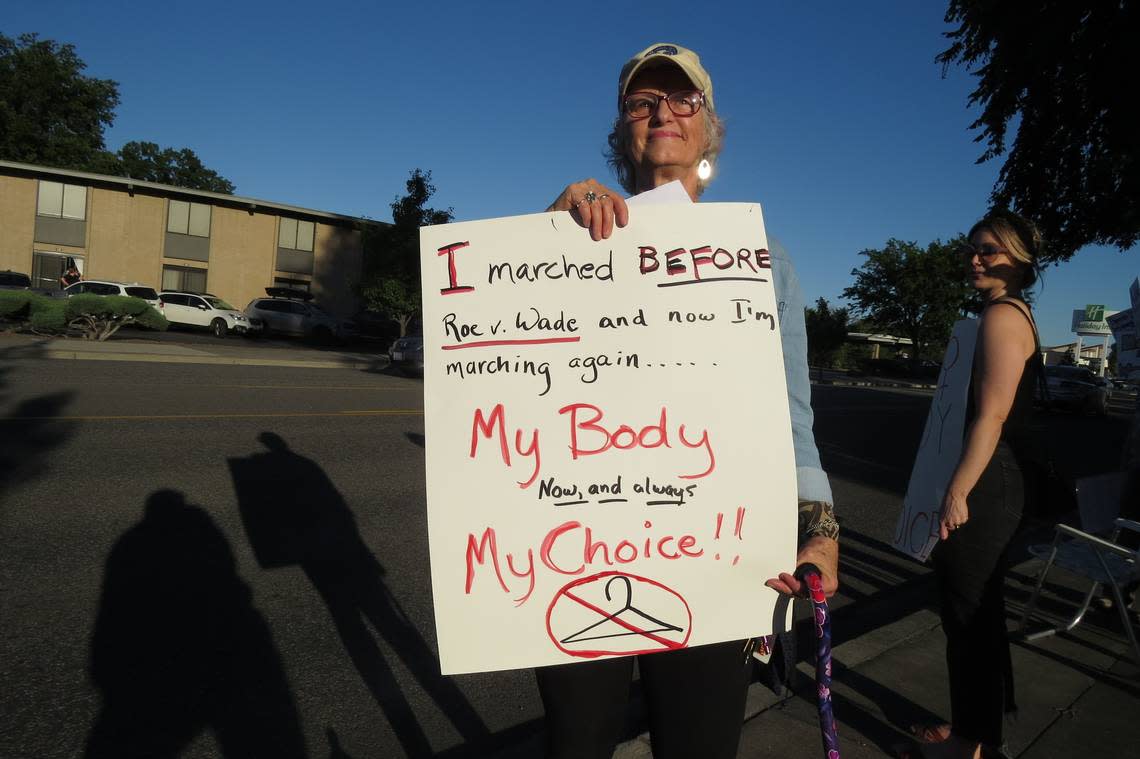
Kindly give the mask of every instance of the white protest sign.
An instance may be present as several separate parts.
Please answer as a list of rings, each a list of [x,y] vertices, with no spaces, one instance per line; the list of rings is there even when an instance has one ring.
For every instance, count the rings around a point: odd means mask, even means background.
[[[921,561],[926,561],[939,539],[939,519],[943,497],[962,453],[965,415],[977,334],[977,320],[963,319],[955,324],[947,347],[934,396],[913,467],[893,543],[895,548]]]
[[[596,242],[564,212],[421,228],[424,317],[426,474],[431,573],[442,671],[447,674],[557,664],[753,637],[771,632],[777,595],[762,582],[794,567],[796,520],[795,468],[774,291],[761,209],[753,204],[677,204],[640,207],[609,240]]]

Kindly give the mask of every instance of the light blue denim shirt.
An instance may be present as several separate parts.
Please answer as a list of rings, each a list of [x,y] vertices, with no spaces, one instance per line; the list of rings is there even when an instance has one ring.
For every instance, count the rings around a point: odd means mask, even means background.
[[[803,297],[798,277],[786,251],[778,241],[770,237],[768,243],[778,313],[797,474],[798,498],[802,501],[823,501],[833,505],[832,493],[827,475],[822,468],[813,432],[814,416],[811,404],[811,390],[807,360],[807,340]]]

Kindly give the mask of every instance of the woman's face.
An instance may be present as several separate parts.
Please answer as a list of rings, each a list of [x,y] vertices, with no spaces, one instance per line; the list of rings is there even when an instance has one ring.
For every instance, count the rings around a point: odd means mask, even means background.
[[[650,176],[658,170],[669,168],[694,171],[707,147],[708,139],[705,116],[699,112],[691,117],[677,116],[671,112],[663,98],[649,118],[634,120],[625,115],[625,127],[628,131],[628,155],[635,168],[635,177]],[[649,92],[662,96],[681,91],[693,90],[694,86],[681,70],[673,65],[662,65],[639,72],[631,82],[626,93]]]
[[[997,288],[1004,290],[1019,289],[1023,275],[1023,263],[1014,258],[990,230],[984,228],[977,231],[970,239],[970,247],[964,255],[967,276],[972,286],[977,290],[988,291]]]

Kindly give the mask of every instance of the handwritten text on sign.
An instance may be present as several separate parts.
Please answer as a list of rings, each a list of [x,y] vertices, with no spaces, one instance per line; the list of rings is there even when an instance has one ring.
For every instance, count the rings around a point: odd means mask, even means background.
[[[959,320],[954,326],[938,378],[938,383],[914,463],[893,543],[898,550],[922,561],[927,559],[939,540],[939,522],[942,500],[962,453],[967,394],[970,383],[977,332],[977,320]]]
[[[563,212],[422,228],[427,489],[432,578],[442,669],[446,673],[515,668],[678,648],[770,632],[776,596],[762,582],[793,565],[795,545],[795,474],[771,265],[759,206],[745,204],[657,205],[635,209],[629,226],[596,243]]]

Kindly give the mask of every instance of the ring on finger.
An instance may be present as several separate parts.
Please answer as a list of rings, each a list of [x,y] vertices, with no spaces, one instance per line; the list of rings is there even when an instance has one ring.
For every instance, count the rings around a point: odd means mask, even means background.
[[[598,196],[597,195],[597,200],[601,201],[609,198],[610,196],[609,195],[604,193]]]
[[[591,190],[585,193],[584,197],[584,201],[592,205],[599,197]]]

